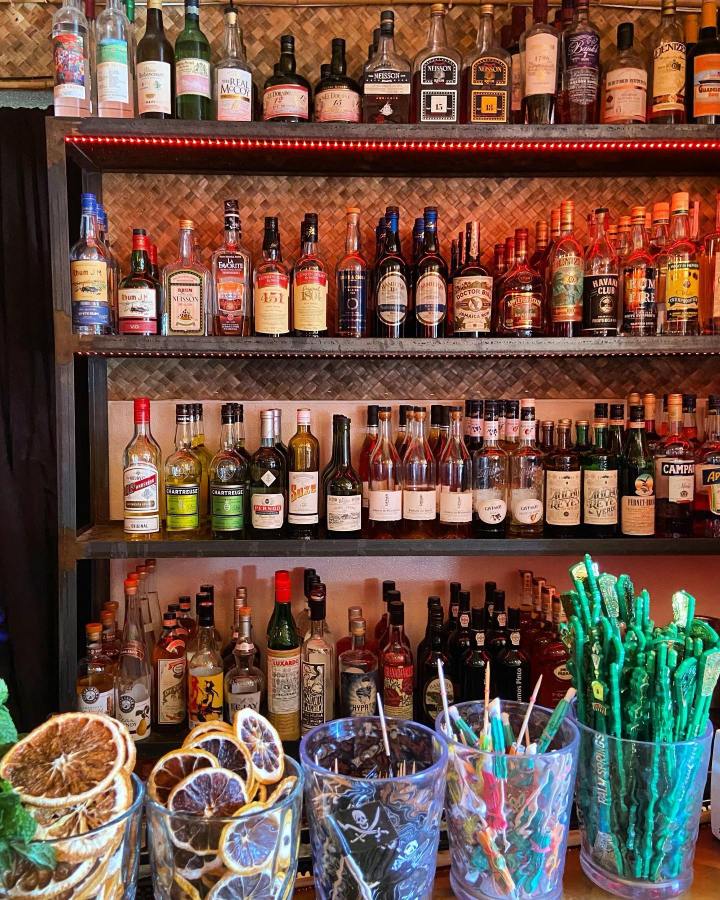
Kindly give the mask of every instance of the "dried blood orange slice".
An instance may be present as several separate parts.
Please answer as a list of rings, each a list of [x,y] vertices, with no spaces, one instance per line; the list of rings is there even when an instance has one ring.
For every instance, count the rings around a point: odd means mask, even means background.
[[[229,770],[220,768],[208,768],[194,771],[173,788],[168,798],[167,808],[172,814],[169,821],[169,828],[173,843],[178,847],[202,855],[217,853],[223,823],[216,822],[217,818],[234,816],[247,802],[247,793],[243,778]]]
[[[45,869],[37,867],[19,855],[14,854],[13,863],[3,876],[5,891],[2,896],[10,898],[21,898],[27,900],[34,898],[58,898],[65,895],[88,876],[96,865],[96,860],[88,859],[74,863],[62,861],[57,864],[54,869]]]
[[[219,768],[218,758],[205,750],[193,748],[181,748],[166,754],[158,760],[147,781],[147,793],[149,798],[161,804],[166,804],[171,790],[192,772],[203,768]]]
[[[282,777],[284,766],[284,750],[278,733],[268,720],[249,708],[239,710],[236,716],[234,726],[236,736],[249,752],[256,781],[262,784],[274,784]]]
[[[8,781],[24,802],[35,806],[66,807],[88,800],[109,786],[127,758],[127,751],[119,729],[111,719],[102,715],[80,712],[60,714],[49,719],[12,747],[0,763],[0,776]]]
[[[280,833],[280,820],[278,815],[271,812],[263,814],[246,816],[241,813],[237,821],[227,825],[222,832],[220,843],[220,854],[227,868],[240,875],[253,875],[263,870],[272,860]]]
[[[183,878],[190,881],[196,881],[212,873],[219,873],[218,878],[225,874],[224,865],[220,857],[207,855],[200,855],[191,851],[175,848],[173,855],[175,871]]]
[[[230,770],[241,776],[247,784],[252,780],[253,772],[249,751],[238,739],[233,733],[210,732],[201,735],[191,743],[186,745],[189,748],[202,749],[217,758],[219,766]]]

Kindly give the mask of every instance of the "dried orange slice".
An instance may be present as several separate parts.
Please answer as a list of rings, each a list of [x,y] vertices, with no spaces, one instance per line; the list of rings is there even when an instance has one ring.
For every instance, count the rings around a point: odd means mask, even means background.
[[[190,881],[196,881],[214,872],[219,872],[221,877],[224,872],[224,865],[219,856],[205,856],[178,848],[174,849],[173,859],[175,870],[183,878]]]
[[[106,716],[88,713],[66,713],[51,718],[13,746],[0,763],[0,776],[8,781],[24,802],[37,806],[66,807],[86,801],[108,787],[123,765],[127,753],[124,741],[114,722]]]
[[[272,806],[281,803],[291,795],[297,783],[297,776],[290,775],[281,780],[267,799],[268,806]]]
[[[173,880],[170,891],[170,896],[171,900],[201,900],[201,896],[198,890],[186,879],[176,873]]]
[[[237,822],[230,823],[223,830],[220,842],[220,853],[224,863],[232,871],[241,875],[252,875],[260,872],[271,862],[280,832],[280,824],[279,815],[270,812],[264,814],[247,816],[241,813]]]
[[[271,878],[266,872],[248,876],[233,874],[228,875],[216,884],[207,896],[206,900],[272,900],[275,896]]]
[[[217,720],[200,723],[193,728],[188,734],[183,742],[183,746],[192,746],[195,739],[206,733],[215,732],[233,733],[233,727],[224,721]]]
[[[278,733],[268,720],[249,708],[239,710],[236,716],[234,726],[236,736],[249,752],[256,781],[262,784],[274,784],[281,778],[284,768],[284,750]]]
[[[178,814],[170,816],[169,827],[173,843],[178,847],[202,855],[207,855],[217,852],[223,825],[214,819],[234,816],[248,802],[245,784],[240,776],[226,769],[208,768],[194,771],[173,788],[168,798],[168,811]]]
[[[189,748],[202,749],[217,758],[219,766],[230,770],[242,776],[247,785],[253,778],[253,770],[248,750],[233,733],[210,732],[199,736],[192,743],[185,745]]]
[[[4,873],[5,892],[1,895],[10,898],[21,898],[27,900],[34,898],[58,898],[63,895],[71,897],[73,888],[87,878],[96,864],[95,860],[89,859],[74,863],[60,861],[53,869],[43,869],[37,867],[19,855],[14,854],[13,862],[9,870]]]
[[[205,768],[219,768],[218,758],[205,750],[192,748],[181,748],[166,754],[158,760],[147,781],[147,794],[150,799],[161,804],[166,804],[171,790],[191,772]]]

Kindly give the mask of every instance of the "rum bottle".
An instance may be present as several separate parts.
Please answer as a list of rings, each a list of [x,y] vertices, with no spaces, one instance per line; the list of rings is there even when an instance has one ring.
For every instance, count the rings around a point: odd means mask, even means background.
[[[319,443],[311,431],[311,414],[309,409],[297,409],[297,431],[288,444],[289,474],[288,503],[288,530],[291,537],[297,539],[309,539],[317,537],[319,517]]]
[[[102,623],[88,623],[85,627],[87,646],[87,656],[79,661],[76,685],[76,707],[78,711],[115,716],[115,700],[114,679],[111,659],[104,653],[101,639]]]
[[[126,726],[134,741],[139,741],[149,736],[151,731],[151,713],[152,671],[147,649],[140,611],[138,594],[136,584],[126,580],[124,588],[125,592],[125,620],[115,683],[115,709],[118,720]]]
[[[325,265],[318,252],[318,216],[314,213],[306,213],[301,228],[301,253],[293,269],[292,282],[292,309],[293,335],[303,337],[317,337],[327,335],[328,279]]]
[[[370,287],[370,271],[366,260],[362,253],[359,222],[360,210],[356,207],[348,207],[346,211],[347,222],[346,231],[345,252],[338,263],[336,269],[336,334],[340,337],[354,337],[363,338],[369,336],[368,306]]]
[[[247,122],[253,120],[254,90],[252,74],[248,65],[243,45],[242,33],[238,24],[238,11],[231,5],[225,7],[223,15],[224,24],[221,56],[214,73],[216,119],[220,121]]]
[[[404,535],[409,538],[427,538],[433,536],[435,528],[436,504],[437,465],[425,435],[425,423],[426,413],[424,408],[416,408],[411,440],[402,462],[402,500]]]
[[[695,476],[695,462],[693,443],[681,435],[682,423],[682,394],[669,394],[668,399],[668,433],[655,449],[656,530],[659,537],[668,538],[686,537],[692,535],[692,522]]]
[[[714,231],[705,236],[700,259],[701,273],[700,308],[700,318],[703,334],[720,334],[720,189],[716,195],[716,202],[715,225]]]
[[[263,94],[263,120],[288,123],[296,123],[308,121],[310,116],[310,96],[311,90],[309,82],[296,71],[295,40],[292,35],[282,35],[280,39],[280,55],[277,67],[273,74],[266,79]]]
[[[397,338],[406,336],[410,311],[409,297],[410,273],[402,254],[399,237],[399,214],[393,210],[387,219],[384,245],[382,255],[375,266],[374,281],[375,336]]]
[[[262,261],[254,268],[253,281],[254,321],[256,335],[270,337],[281,337],[290,334],[290,282],[288,270],[282,258],[278,221],[277,217],[265,217],[262,253]]]
[[[696,335],[700,333],[699,318],[699,302],[700,270],[697,247],[689,235],[689,196],[687,192],[679,192],[672,195],[671,204],[670,242],[667,252],[667,264],[664,334],[675,334]]]
[[[701,25],[698,42],[688,54],[689,75],[692,87],[689,110],[689,120],[697,124],[715,125],[720,124],[720,88],[717,77],[718,62],[720,55],[720,39],[718,39],[717,14],[717,0],[703,0],[701,15]]]
[[[583,524],[585,534],[590,537],[613,537],[617,535],[619,517],[618,512],[618,457],[608,449],[607,423],[596,420],[593,431],[594,445],[585,455],[582,462],[583,486]]]
[[[310,630],[303,641],[301,659],[301,733],[305,734],[316,726],[333,719],[334,715],[335,680],[335,647],[326,640],[325,629],[326,598],[324,585],[318,585],[312,589],[310,601]]]
[[[165,460],[164,471],[166,518],[166,529],[170,536],[190,539],[198,536],[200,529],[200,502],[202,475],[202,464],[200,458],[192,448],[192,418],[187,404],[176,404],[176,413],[175,451]]]
[[[335,465],[329,473],[325,488],[326,508],[326,523],[329,538],[359,538],[362,531],[362,482],[352,466],[350,448],[350,420],[344,416],[338,426],[337,456]]]
[[[352,647],[339,655],[338,662],[340,685],[340,716],[345,717],[361,717],[374,715],[376,711],[376,701],[378,685],[378,656],[368,648],[365,643],[366,629],[365,620],[360,617],[352,620],[350,626],[352,641]]]
[[[404,634],[404,609],[402,601],[390,604],[389,631],[387,642],[382,651],[380,660],[383,704],[386,716],[399,719],[413,719],[413,697],[414,667],[413,656]]]
[[[227,671],[224,681],[224,692],[226,708],[225,716],[228,723],[233,724],[237,712],[245,708],[260,712],[264,691],[264,675],[255,662],[256,649],[252,637],[251,608],[244,606],[239,609],[239,625],[237,639],[233,649],[231,666]]]
[[[252,258],[249,250],[241,244],[242,232],[238,200],[224,200],[224,238],[222,246],[213,253],[211,266],[213,291],[211,320],[213,335],[249,336],[252,331]]]
[[[476,338],[491,335],[493,280],[486,268],[482,265],[479,242],[480,229],[478,220],[474,220],[469,223],[467,233],[465,260],[453,279],[452,287],[453,307],[452,311],[453,335],[457,337]]]
[[[598,105],[600,78],[600,33],[589,18],[589,0],[577,0],[572,24],[561,33],[561,97],[559,105],[562,123],[570,124],[595,124],[598,120]]]
[[[112,310],[108,255],[99,238],[96,219],[97,203],[95,195],[84,192],[81,196],[81,218],[79,239],[71,249],[70,258],[72,329],[74,334],[111,334],[113,329],[112,322]]]
[[[509,456],[509,519],[508,536],[513,537],[530,537],[541,536],[543,529],[543,505],[544,485],[543,454],[535,442],[536,425],[535,418],[535,401],[531,399],[522,399],[520,412],[521,424],[520,444]]]
[[[208,470],[208,487],[211,529],[214,538],[241,539],[245,532],[245,511],[247,503],[248,464],[245,459],[238,454],[234,447],[234,434],[235,414],[232,404],[223,404],[221,411],[221,447],[211,461]]]
[[[645,419],[645,411],[643,406],[630,406],[630,427],[620,466],[621,522],[621,534],[631,536],[652,536],[655,532],[655,493],[653,456],[648,444]]]
[[[486,400],[484,408],[484,423],[485,439],[482,447],[474,451],[472,456],[473,476],[473,510],[474,534],[479,537],[502,537],[505,533],[507,514],[508,470],[508,455],[498,444],[499,427],[496,400]]]
[[[411,121],[418,123],[447,124],[457,124],[460,120],[459,94],[462,60],[458,51],[449,45],[445,26],[446,6],[441,3],[433,3],[430,8],[430,26],[427,46],[418,53],[413,62],[412,103]]]
[[[508,609],[508,644],[495,658],[491,670],[491,680],[495,685],[494,696],[498,696],[502,699],[518,702],[525,702],[529,700],[531,691],[530,678],[530,662],[528,657],[520,647],[520,631],[519,610],[515,607]]]
[[[475,47],[464,58],[462,81],[462,121],[469,124],[482,123],[508,124],[511,120],[512,83],[512,65],[510,53],[497,43],[494,31],[494,6],[490,4],[481,4],[479,12],[480,18]]]
[[[261,444],[252,456],[250,468],[250,502],[251,526],[255,537],[278,538],[283,533],[285,518],[286,492],[286,462],[282,453],[275,445],[272,410],[261,411]]]
[[[195,227],[191,219],[181,219],[180,224],[178,255],[174,263],[168,264],[163,271],[163,335],[192,335],[203,336],[207,334],[208,298],[211,292],[211,277],[207,268],[196,258]]]
[[[530,124],[547,125],[555,122],[559,45],[559,34],[553,26],[547,24],[548,0],[533,0],[533,23],[520,39],[520,52],[523,69],[523,108],[525,123]]]
[[[686,51],[683,29],[677,18],[675,0],[662,0],[660,24],[650,37],[650,50],[652,57],[648,117],[650,122],[665,124],[683,124],[686,120],[685,107]]]
[[[332,55],[329,74],[322,79],[316,88],[314,102],[314,119],[319,122],[331,122],[354,123],[360,122],[362,117],[362,100],[359,86],[356,81],[347,75],[346,57],[345,52],[346,44],[343,38],[333,38],[331,43]]]
[[[696,450],[695,463],[694,528],[695,537],[720,537],[720,396],[711,394],[708,398],[708,402],[705,421],[705,442]]]
[[[379,412],[380,431],[378,441],[369,458],[369,481],[368,538],[397,538],[402,527],[403,515],[403,479],[400,460],[390,435],[391,417],[391,407],[380,407]],[[434,492],[433,494],[433,520],[434,518]]]
[[[268,718],[278,731],[282,740],[298,740],[300,736],[301,642],[297,633],[291,609],[290,577],[288,571],[280,570],[275,573],[275,601],[274,608],[267,630],[267,692]]]
[[[473,513],[473,462],[462,438],[462,408],[453,406],[450,411],[450,438],[443,450],[438,463],[439,511],[438,536],[449,538],[467,538],[471,536]]]
[[[622,286],[623,310],[623,333],[647,337],[657,332],[657,304],[656,300],[657,272],[653,258],[648,248],[648,241],[645,229],[645,208],[641,206],[632,207],[632,226],[630,236],[629,253],[623,263]]]
[[[582,247],[574,234],[574,201],[564,199],[561,204],[560,217],[560,237],[553,245],[548,262],[549,316],[551,335],[555,337],[578,337],[582,331],[583,303],[584,256]]]
[[[443,648],[442,625],[442,608],[434,608],[430,614],[429,643],[425,654],[422,660],[418,654],[417,663],[418,667],[419,707],[416,711],[423,723],[429,727],[433,727],[437,716],[443,709],[441,686],[438,668],[438,661],[442,661],[444,668],[443,679],[449,705],[457,702],[458,698],[447,670],[447,657]]]
[[[578,537],[581,523],[581,470],[579,454],[572,448],[571,435],[571,419],[560,419],[558,423],[557,438],[557,445],[548,455],[545,460],[545,530],[548,535],[565,539]]]
[[[532,337],[542,335],[544,328],[545,289],[541,274],[528,263],[528,230],[524,228],[515,229],[515,262],[503,279],[500,298],[500,322],[499,333],[519,337]]]
[[[148,336],[158,334],[161,315],[161,303],[160,286],[150,274],[149,241],[145,229],[133,229],[132,238],[131,270],[127,276],[120,281],[118,288],[118,333]]]
[[[552,615],[553,631],[552,640],[543,646],[537,655],[532,656],[532,665],[533,679],[542,675],[542,682],[537,701],[540,705],[549,708],[554,708],[563,697],[570,686],[572,677],[568,669],[569,651],[561,637],[561,627],[566,625],[567,621],[562,604],[558,596],[552,596]]]
[[[585,260],[583,286],[583,335],[604,337],[617,335],[618,325],[619,282],[619,264],[617,255],[606,234],[607,208],[597,208],[595,212],[595,221],[596,237],[587,252]]]
[[[211,53],[209,41],[200,28],[199,19],[200,12],[199,0],[185,0],[185,16],[183,29],[176,39],[175,46],[175,80],[176,84],[175,105],[175,115],[177,119],[196,120],[208,120],[212,118]]]
[[[163,616],[163,631],[153,650],[153,678],[156,694],[154,716],[154,724],[160,728],[179,728],[185,723],[187,686],[186,681],[186,644],[178,632],[178,624],[175,612],[165,612]]]
[[[417,265],[417,275],[414,293],[415,337],[436,338],[445,336],[446,328],[448,296],[448,273],[447,264],[439,249],[437,233],[437,210],[433,207],[426,207],[424,213],[424,237],[423,252]]]
[[[601,121],[605,124],[614,124],[623,125],[646,122],[647,112],[647,86],[648,78],[646,62],[642,55],[633,48],[634,34],[634,25],[630,22],[621,22],[617,28],[617,51],[610,59],[605,68],[604,76]]]
[[[224,680],[223,665],[215,635],[213,604],[201,604],[198,613],[198,627],[196,637],[196,648],[189,663],[188,682],[188,719],[190,729],[203,722],[222,721],[224,708]]]
[[[394,41],[394,29],[395,15],[390,9],[380,14],[380,34],[376,52],[366,64],[363,81],[363,122],[381,124],[401,124],[410,122],[411,80],[411,67],[409,61],[396,52]]]
[[[159,538],[161,527],[159,509],[161,450],[150,431],[150,399],[137,397],[134,401],[134,434],[123,453],[123,530],[128,540],[146,540]]]

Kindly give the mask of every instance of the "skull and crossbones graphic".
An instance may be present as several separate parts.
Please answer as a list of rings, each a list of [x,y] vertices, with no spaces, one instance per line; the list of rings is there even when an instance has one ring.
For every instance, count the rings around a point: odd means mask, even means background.
[[[366,814],[362,809],[356,809],[352,810],[351,814],[354,824],[347,822],[339,824],[344,832],[353,834],[348,834],[349,843],[353,844],[359,841],[367,839],[371,837],[379,842],[382,836],[390,836],[391,832],[379,824],[381,813],[379,806],[375,812],[374,821],[370,823]]]

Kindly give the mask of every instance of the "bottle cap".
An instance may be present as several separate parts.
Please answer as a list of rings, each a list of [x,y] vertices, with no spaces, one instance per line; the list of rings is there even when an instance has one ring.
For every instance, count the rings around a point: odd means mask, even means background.
[[[275,574],[275,598],[276,602],[285,603],[290,603],[290,575],[288,570],[278,570]]]
[[[282,52],[294,52],[294,35],[282,35],[280,39],[281,47]]]
[[[102,632],[102,623],[91,622],[93,623],[87,623],[85,627],[86,635],[90,635],[99,634]]]
[[[630,408],[630,413],[629,417],[631,423],[636,422],[640,422],[644,424],[645,418],[645,411],[643,405],[632,405]]]
[[[352,606],[348,608],[348,620],[350,623],[354,619],[362,617],[362,607],[358,606]]]
[[[599,403],[595,403],[594,408],[594,417],[596,420],[607,419],[608,417],[608,404],[601,402]]]
[[[163,623],[164,627],[175,627],[177,624],[177,617],[176,612],[172,611],[168,611],[163,614]]]
[[[137,592],[137,580],[128,578],[124,580],[124,592],[127,594],[133,594]]]
[[[310,612],[310,617],[311,621],[321,621],[325,619],[326,611],[326,601],[324,596],[316,598],[313,596],[309,602]]]
[[[472,630],[477,631],[484,629],[484,609],[481,607],[472,607],[471,612],[471,626]]]
[[[134,401],[134,420],[135,424],[147,424],[150,420],[150,400],[147,398],[136,398]]]
[[[716,0],[703,0],[701,11],[701,29],[717,27],[717,4]]]
[[[372,404],[367,406],[367,427],[377,427],[379,422],[378,415],[378,405]]]
[[[442,406],[438,404],[432,404],[431,407],[431,413],[430,420],[432,426],[437,426],[441,425],[442,421]]]
[[[445,14],[446,10],[445,5],[440,3],[433,3],[431,6],[431,14]]]
[[[113,610],[103,610],[100,617],[103,626],[108,625],[113,625],[115,621],[115,614]]]
[[[404,605],[401,600],[393,600],[389,606],[389,620],[391,625],[404,625]]]
[[[646,210],[644,206],[635,206],[631,208],[631,220],[633,224],[644,224],[645,220]]]
[[[617,30],[617,47],[620,52],[632,48],[634,37],[634,25],[630,22],[623,22],[618,25]]]
[[[461,611],[468,611],[471,606],[471,599],[470,592],[461,590],[458,595],[458,600]]]
[[[689,211],[689,196],[688,192],[678,192],[671,195],[671,213],[681,213]]]
[[[350,631],[351,635],[364,635],[366,631],[366,622],[364,618],[360,617],[356,617],[350,621]]]
[[[696,404],[697,398],[695,394],[683,394],[682,399],[683,411],[691,412],[695,412],[696,408]]]
[[[461,583],[454,581],[449,584],[450,594],[450,604],[457,604],[459,596],[461,589]]]
[[[385,580],[382,584],[382,598],[385,603],[389,603],[388,597],[391,592],[395,591],[396,587],[395,581],[391,580]]]
[[[624,410],[624,404],[620,403],[615,404],[610,404],[610,419],[615,420],[624,420],[625,415]]]
[[[193,220],[189,219],[181,219],[179,222],[179,226],[181,230],[194,230],[194,224]]]
[[[311,411],[308,409],[297,409],[297,425],[305,425],[309,426],[311,423]]]
[[[503,612],[505,609],[505,590],[496,590],[494,593],[494,610],[497,614],[498,611]]]

